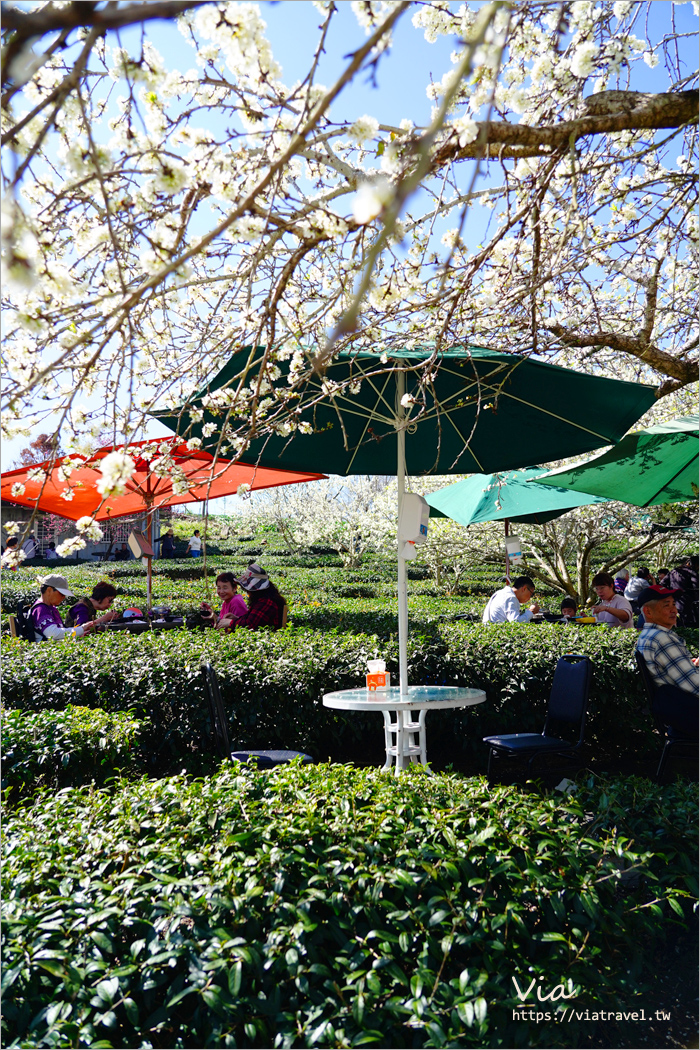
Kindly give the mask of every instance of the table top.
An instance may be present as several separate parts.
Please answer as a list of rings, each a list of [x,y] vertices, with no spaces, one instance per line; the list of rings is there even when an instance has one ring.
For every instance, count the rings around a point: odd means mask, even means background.
[[[153,620],[149,622],[144,620],[133,620],[115,623],[111,622],[104,625],[104,629],[108,631],[120,631],[135,634],[140,634],[149,631],[156,631],[171,630],[181,628],[184,623],[184,619],[180,617],[169,621],[159,620]]]
[[[409,686],[408,695],[402,697],[399,685],[382,690],[370,691],[365,687],[338,691],[323,695],[323,706],[343,710],[379,710],[456,708],[470,706],[485,702],[487,696],[483,690],[465,687],[424,685],[426,686]]]

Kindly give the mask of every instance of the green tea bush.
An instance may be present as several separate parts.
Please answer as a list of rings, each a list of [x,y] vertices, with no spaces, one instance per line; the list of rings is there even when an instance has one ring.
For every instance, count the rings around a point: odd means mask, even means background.
[[[72,644],[37,643],[3,640],[4,699],[7,706],[27,711],[60,710],[70,704],[136,713],[151,723],[151,750],[169,761],[208,747],[208,714],[198,667],[203,656],[216,667],[229,717],[232,744],[243,748],[286,746],[309,751],[315,758],[349,759],[361,744],[371,762],[381,753],[381,716],[338,713],[322,707],[323,694],[363,683],[367,657],[385,656],[391,674],[398,676],[398,648],[395,635],[386,640],[361,632],[353,633],[292,628],[275,633],[239,631],[229,635],[173,631],[160,634],[95,636]],[[487,755],[481,738],[491,732],[541,729],[557,658],[570,651],[589,654],[594,667],[587,741],[606,750],[654,745],[653,727],[634,662],[635,633],[559,626],[487,625],[457,622],[412,629],[409,639],[409,682],[416,684],[457,684],[486,690],[487,703],[469,709],[429,714],[429,744],[435,748],[443,738],[455,754]]]
[[[697,887],[697,788],[692,783],[664,788],[639,780],[581,782],[570,797],[528,795],[515,788],[488,789],[484,781],[416,772],[400,778],[341,766],[285,767],[270,775],[226,762],[215,777],[189,782],[182,777],[118,785],[112,790],[77,789],[46,796],[5,820],[2,905],[4,1048],[347,1047],[489,1047],[626,1045],[587,1020],[555,1024],[562,1010],[632,1010],[644,1007],[657,951],[672,923],[680,922]],[[531,1023],[513,1016],[520,1003],[512,978],[521,989],[562,987],[568,1001],[538,1004],[533,990],[528,1005],[552,1011],[552,1023]]]
[[[69,705],[62,711],[23,712],[5,709],[2,715],[2,785],[12,789],[11,797],[32,793],[40,786],[55,788],[94,781],[100,783],[117,772],[124,773],[137,767],[137,745],[144,722],[127,712],[108,712],[98,709]]]

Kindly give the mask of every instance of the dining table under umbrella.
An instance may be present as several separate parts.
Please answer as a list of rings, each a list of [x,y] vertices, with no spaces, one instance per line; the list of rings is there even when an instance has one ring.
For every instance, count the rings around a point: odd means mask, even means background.
[[[628,434],[614,447],[601,455],[576,466],[550,472],[538,479],[538,486],[592,494],[642,507],[691,500],[698,497],[698,432],[699,418],[697,414],[682,417]]]
[[[147,537],[151,547],[153,514],[160,507],[203,501],[237,493],[241,486],[254,490],[324,479],[326,475],[318,472],[285,470],[276,466],[266,467],[218,458],[204,448],[189,448],[187,444],[170,436],[122,445],[112,445],[101,448],[89,456],[71,455],[5,472],[1,476],[1,497],[3,502],[50,513],[75,521],[86,516],[101,522],[139,513],[145,514]],[[134,470],[120,494],[103,497],[98,487],[103,477],[102,467],[106,458],[114,452],[126,453],[133,460]],[[147,600],[150,608],[152,589],[152,567],[147,557]]]
[[[242,347],[212,379],[178,408],[154,412],[160,421],[181,436],[201,436],[204,447],[217,447],[222,425],[237,425],[251,381],[272,364],[264,395],[272,411],[284,402],[284,393],[293,395],[292,429],[283,425],[253,437],[245,450],[245,459],[263,466],[300,470],[312,467],[343,476],[358,474],[397,476],[399,522],[404,498],[405,476],[506,470],[583,453],[617,441],[655,400],[654,388],[569,370],[538,359],[472,346],[454,347],[436,352],[431,348],[394,348],[383,352],[341,351],[322,361],[311,349],[299,349],[294,357],[271,362],[265,347]],[[402,693],[408,690],[407,657],[408,612],[405,557],[398,555],[398,610],[400,685]],[[206,439],[204,427],[213,422],[219,432]]]
[[[509,535],[509,524],[514,523],[544,524],[580,506],[609,502],[605,497],[574,493],[570,490],[537,484],[537,478],[546,472],[542,466],[536,466],[515,471],[497,472],[487,475],[477,473],[425,496],[432,517],[446,517],[466,527],[474,524],[503,520],[506,541]],[[506,576],[510,575],[509,557],[506,549]]]

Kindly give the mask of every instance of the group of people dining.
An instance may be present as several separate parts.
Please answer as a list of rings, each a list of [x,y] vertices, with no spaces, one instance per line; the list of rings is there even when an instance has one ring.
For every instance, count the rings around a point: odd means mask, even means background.
[[[207,602],[202,602],[197,626],[210,627],[228,632],[238,628],[255,629],[269,627],[275,630],[285,625],[287,610],[286,600],[260,565],[253,562],[239,578],[229,572],[220,573],[216,579],[217,595],[222,604],[218,612]],[[98,628],[111,622],[122,614],[111,608],[118,590],[110,582],[102,581],[95,585],[90,595],[78,598],[69,608],[64,622],[58,608],[66,599],[76,599],[64,575],[51,574],[40,580],[40,596],[27,614],[36,641],[76,639],[83,638]],[[247,602],[237,591],[238,586],[247,594]]]
[[[698,627],[698,557],[692,556],[674,570],[659,569],[657,581],[647,567],[639,567],[633,577],[627,569],[621,570],[614,578],[610,573],[600,572],[595,575],[591,585],[599,601],[583,615],[593,617],[598,624],[627,629],[644,627],[645,618],[641,600],[643,593],[651,587],[660,586],[674,593],[680,622],[683,627]],[[534,599],[536,586],[531,577],[522,574],[492,595],[482,614],[482,623],[530,622],[542,612],[540,606]],[[561,601],[560,611],[561,623],[579,615],[575,598],[567,597]]]
[[[642,567],[632,579],[627,571],[614,578],[606,572],[598,573],[591,582],[599,601],[589,610],[598,624],[629,629],[635,626],[635,611],[639,614],[636,648],[644,659],[655,686],[654,710],[667,726],[690,739],[698,736],[698,692],[699,682],[698,659],[693,657],[684,642],[674,630],[682,609],[685,615],[683,626],[698,626],[697,556],[693,556],[676,570],[668,571],[656,581],[649,570]],[[540,611],[539,605],[534,601],[535,583],[529,576],[519,576],[491,597],[482,616],[483,623],[530,622]],[[565,598],[561,604],[562,622],[577,615],[577,604],[573,598]],[[673,585],[685,580],[687,587]]]

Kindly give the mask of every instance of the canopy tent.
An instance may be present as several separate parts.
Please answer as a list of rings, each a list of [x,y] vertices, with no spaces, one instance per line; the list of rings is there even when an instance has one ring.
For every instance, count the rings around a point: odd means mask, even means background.
[[[629,434],[614,447],[602,455],[577,466],[551,472],[538,479],[538,485],[592,494],[642,507],[694,499],[698,494],[698,415],[690,415]]]
[[[89,457],[67,456],[3,473],[1,477],[1,497],[4,502],[51,513],[76,521],[85,515],[103,521],[146,511],[148,539],[152,542],[152,514],[155,509],[163,506],[202,501],[236,493],[241,485],[259,489],[323,479],[326,474],[304,471],[287,471],[273,466],[267,468],[215,458],[210,452],[202,449],[190,449],[175,438],[162,438],[102,448]],[[122,494],[103,498],[97,487],[103,476],[101,469],[106,457],[116,451],[125,451],[134,459],[135,469]],[[148,558],[148,601],[151,596],[151,562]],[[39,471],[44,476],[34,477]]]
[[[296,421],[307,425],[312,433],[268,434],[252,439],[245,457],[262,465],[301,470],[313,465],[336,474],[397,474],[400,519],[406,475],[502,470],[576,454],[616,441],[654,402],[653,388],[574,372],[540,361],[478,347],[458,347],[436,353],[431,349],[394,349],[383,354],[340,352],[320,364],[309,351],[306,361],[274,361],[277,371],[264,395],[272,406],[283,404],[282,393],[296,395]],[[212,422],[220,428],[230,410],[242,411],[250,380],[267,361],[265,347],[246,347],[237,352],[206,386],[178,409],[155,414],[176,433],[204,437],[203,427]],[[405,560],[398,558],[400,681],[402,694],[407,692],[407,600]],[[215,447],[218,435],[208,439],[209,447]]]

